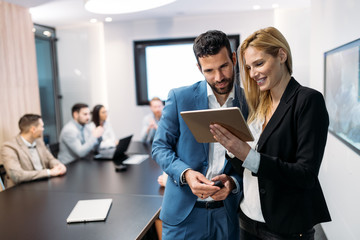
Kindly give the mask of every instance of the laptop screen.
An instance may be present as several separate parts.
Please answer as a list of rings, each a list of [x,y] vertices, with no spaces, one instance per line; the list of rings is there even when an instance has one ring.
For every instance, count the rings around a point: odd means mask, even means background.
[[[125,160],[126,156],[125,153],[127,150],[130,144],[131,140],[133,136],[134,135],[130,135],[130,136],[120,139],[115,151],[114,155],[113,156],[113,160],[116,161],[120,161]]]

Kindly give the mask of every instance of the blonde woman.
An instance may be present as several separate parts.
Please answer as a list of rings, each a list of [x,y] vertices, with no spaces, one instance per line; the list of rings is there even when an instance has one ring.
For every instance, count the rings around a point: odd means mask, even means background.
[[[216,124],[210,126],[211,131],[216,139],[228,150],[228,159],[239,173],[243,175],[244,195],[240,205],[240,213],[241,239],[314,239],[314,225],[321,222],[326,222],[331,220],[318,178],[319,170],[323,155],[326,142],[329,122],[328,115],[322,94],[314,90],[300,85],[292,76],[292,60],[290,48],[285,38],[276,28],[270,27],[256,31],[244,40],[239,49],[239,61],[244,89],[250,112],[248,119],[249,126],[256,140],[249,144],[240,140],[222,127]]]

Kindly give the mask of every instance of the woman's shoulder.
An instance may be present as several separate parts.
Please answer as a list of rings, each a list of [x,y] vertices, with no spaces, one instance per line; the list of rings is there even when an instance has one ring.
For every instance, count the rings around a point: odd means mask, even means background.
[[[298,99],[305,101],[312,100],[316,100],[314,99],[320,100],[324,100],[323,94],[319,91],[315,89],[308,87],[304,86],[300,86],[298,90]]]

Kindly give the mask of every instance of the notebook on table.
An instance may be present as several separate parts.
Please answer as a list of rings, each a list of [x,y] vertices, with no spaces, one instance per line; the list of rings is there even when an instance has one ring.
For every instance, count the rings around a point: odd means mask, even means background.
[[[98,221],[105,221],[107,217],[110,207],[112,203],[112,199],[94,199],[92,200],[79,200],[71,212],[67,219],[66,218],[67,223],[87,222]]]

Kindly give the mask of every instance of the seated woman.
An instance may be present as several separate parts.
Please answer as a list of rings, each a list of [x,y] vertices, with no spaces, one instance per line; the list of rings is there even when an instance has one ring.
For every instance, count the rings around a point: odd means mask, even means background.
[[[108,117],[106,108],[102,105],[97,105],[93,108],[92,115],[92,119],[91,123],[89,123],[91,128],[95,128],[96,127],[101,126],[104,128],[104,132],[102,136],[102,140],[99,148],[102,149],[114,147],[117,145],[118,140],[117,140],[114,132],[110,124],[107,120],[107,116]]]

